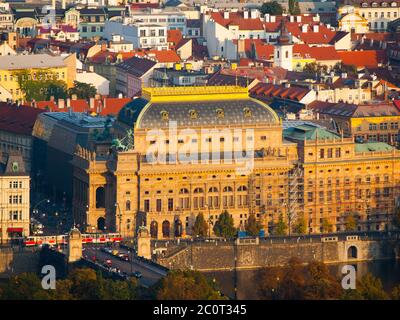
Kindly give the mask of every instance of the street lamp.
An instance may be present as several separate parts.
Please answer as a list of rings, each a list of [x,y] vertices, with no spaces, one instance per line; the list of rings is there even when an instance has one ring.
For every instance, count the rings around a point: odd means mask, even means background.
[[[205,207],[208,208],[208,240],[212,239],[211,238],[211,225],[210,210],[210,206],[207,204],[205,204]]]
[[[119,203],[117,202],[116,201],[115,206],[117,209],[118,207],[119,215],[118,213],[119,223],[119,230],[118,230],[121,236],[122,236],[121,224],[122,222],[122,215]]]
[[[50,203],[50,200],[48,199],[42,199],[33,206],[32,213],[36,214],[37,213],[38,213],[37,207],[42,203],[44,202],[49,203]]]

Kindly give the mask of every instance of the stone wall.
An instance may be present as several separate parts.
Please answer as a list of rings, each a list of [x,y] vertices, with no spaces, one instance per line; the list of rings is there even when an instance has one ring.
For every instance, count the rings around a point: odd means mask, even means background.
[[[306,263],[315,260],[327,263],[351,262],[382,259],[390,259],[395,257],[395,248],[396,242],[387,240],[375,241],[369,241],[353,240],[355,241],[313,242],[271,243],[266,241],[252,244],[240,244],[232,242],[208,243],[195,243],[182,245],[182,249],[169,256],[168,253],[163,257],[158,257],[156,262],[171,269],[194,269],[202,271],[231,270],[235,268],[235,261],[237,269],[251,269],[284,265],[293,257],[297,258]],[[349,251],[351,247],[356,247],[356,257],[349,256]]]
[[[37,272],[39,263],[39,252],[35,251],[18,250],[14,250],[8,247],[3,247],[5,248],[0,248],[0,277],[8,277],[12,274],[19,274],[25,272]]]

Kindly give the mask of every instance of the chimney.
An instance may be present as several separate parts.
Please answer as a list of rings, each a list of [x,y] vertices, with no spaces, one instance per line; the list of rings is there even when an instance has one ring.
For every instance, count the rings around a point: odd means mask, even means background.
[[[249,17],[249,13],[246,9],[244,12],[243,10],[244,19],[248,19]]]
[[[229,12],[228,11],[224,11],[224,19],[229,19]]]
[[[270,13],[269,15],[268,13],[264,15],[264,21],[266,22],[270,22]]]
[[[374,41],[374,39],[371,39],[370,42],[370,46],[373,47]]]
[[[50,101],[53,102],[54,102],[55,98],[54,96],[50,96]]]
[[[107,43],[106,42],[102,42],[101,45],[101,51],[107,51]]]
[[[69,98],[67,98],[67,108],[70,108],[71,106],[71,99]]]
[[[303,24],[301,28],[302,29],[302,33],[307,33],[308,29],[308,25],[307,24]]]
[[[295,20],[295,16],[291,15],[290,17],[289,15],[290,22],[294,22]]]
[[[301,15],[297,15],[299,16],[296,16],[296,19],[299,24],[301,21]]]
[[[78,95],[74,94],[72,95],[71,96],[72,101],[73,100],[77,100],[77,96]]]
[[[272,15],[270,17],[270,21],[271,23],[275,23],[276,21],[276,16]]]
[[[319,25],[313,25],[313,31],[314,33],[318,33],[319,31]]]
[[[345,79],[347,78],[347,73],[343,72],[341,75],[342,78]]]
[[[258,18],[258,10],[254,9],[252,9],[250,13],[252,19],[254,19]]]
[[[64,99],[58,99],[58,109],[64,109],[65,105],[65,103]]]

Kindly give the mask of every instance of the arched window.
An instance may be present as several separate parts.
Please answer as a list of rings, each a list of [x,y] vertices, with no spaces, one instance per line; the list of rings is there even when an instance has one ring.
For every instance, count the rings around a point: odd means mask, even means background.
[[[204,190],[201,188],[195,188],[194,190],[193,205],[194,209],[204,208]]]
[[[131,202],[132,201],[128,200],[126,202],[126,211],[130,211],[131,209]]]
[[[247,191],[247,187],[242,185],[243,186],[239,186],[237,190],[238,191]]]
[[[166,220],[162,223],[162,233],[164,238],[169,238],[170,234],[170,222]]]
[[[189,192],[190,191],[186,188],[182,188],[181,190],[180,188],[179,194],[188,194]]]
[[[175,237],[181,237],[182,235],[183,227],[182,229],[182,224],[181,219],[180,221],[179,219],[175,221],[174,226],[174,233]]]
[[[104,187],[98,187],[96,190],[96,208],[105,208],[105,191]]]
[[[181,188],[179,192],[180,195],[179,200],[179,207],[182,209],[188,209],[190,208],[190,204],[189,191],[187,188]]]
[[[226,186],[225,188],[224,186],[223,192],[233,192],[233,191],[232,187],[228,186]]]
[[[285,58],[289,58],[289,51],[285,51]]]
[[[150,234],[152,238],[157,238],[158,236],[158,223],[156,221],[152,221],[150,225]]]
[[[218,192],[218,188],[214,187],[210,187],[212,188],[209,188],[208,192],[210,193],[214,193]]]
[[[105,218],[101,217],[99,219],[98,217],[97,224],[97,229],[100,230],[104,230],[105,228]]]

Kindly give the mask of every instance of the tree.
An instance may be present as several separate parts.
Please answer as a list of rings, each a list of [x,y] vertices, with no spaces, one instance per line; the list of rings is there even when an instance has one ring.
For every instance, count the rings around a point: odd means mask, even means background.
[[[73,87],[68,90],[68,94],[71,96],[76,95],[78,99],[89,99],[95,96],[97,92],[97,90],[93,85],[76,81],[74,81],[74,87]]]
[[[357,281],[356,288],[355,290],[346,290],[342,298],[346,300],[355,300],[353,299],[362,300],[385,300],[389,299],[388,294],[384,291],[381,280],[375,277],[370,273],[368,273],[362,277],[361,280]]]
[[[347,65],[340,62],[339,62],[335,64],[333,68],[333,71],[338,74],[346,73],[349,74],[356,74],[357,72],[357,67],[353,65]]]
[[[274,15],[280,15],[283,13],[283,9],[281,5],[276,1],[270,1],[272,2],[267,2],[263,3],[259,10],[263,15],[267,14]]]
[[[305,234],[307,231],[307,225],[305,220],[304,217],[300,217],[297,222],[294,229],[295,233],[300,234]]]
[[[333,232],[333,226],[329,221],[327,218],[323,218],[322,223],[322,232],[327,233]]]
[[[391,293],[391,296],[392,300],[400,300],[400,285],[398,285],[394,287]]]
[[[310,62],[312,63],[306,63],[304,66],[302,71],[305,73],[310,74],[308,75],[322,74],[326,73],[328,69],[329,68],[325,65],[318,64],[314,62]]]
[[[0,298],[3,300],[48,300],[50,297],[48,291],[42,288],[41,281],[37,275],[32,273],[22,273],[22,274],[11,277],[6,284],[2,287],[2,294]]]
[[[357,226],[356,220],[355,220],[354,216],[350,214],[351,215],[347,215],[345,219],[345,226],[347,231],[355,231]]]
[[[193,235],[196,236],[205,237],[207,236],[208,226],[207,222],[205,221],[203,213],[199,213],[196,218],[193,228]]]
[[[328,269],[326,265],[322,262],[312,261],[306,268],[306,276],[307,280],[305,292],[305,298],[313,300],[319,299],[318,300],[336,299],[340,298],[343,293],[343,291],[340,285],[340,281],[331,274]]]
[[[299,4],[297,0],[289,0],[288,5],[288,9],[290,14],[293,15],[299,15],[300,13],[300,9]]]
[[[245,228],[248,234],[252,236],[258,236],[260,231],[262,228],[262,226],[259,221],[258,222],[254,214],[250,214],[245,226]]]
[[[160,282],[156,284],[156,298],[160,300],[210,300],[223,299],[215,284],[198,271],[182,271],[170,271]]]
[[[16,71],[13,75],[17,80],[19,87],[25,95],[25,100],[30,101],[41,101],[50,100],[50,96],[55,98],[53,99],[66,98],[67,86],[65,82],[61,80],[59,80],[56,74],[48,70],[44,70],[33,72],[26,70],[21,71]]]
[[[229,211],[224,211],[224,212],[220,214],[218,220],[215,225],[214,228],[214,232],[217,236],[227,238],[232,238],[235,236],[236,232],[236,228],[234,227],[234,223],[233,219],[229,213],[227,212]]]
[[[283,216],[284,215],[280,214],[278,222],[275,227],[275,232],[273,232],[277,235],[286,235],[287,229],[287,225],[284,221]]]

